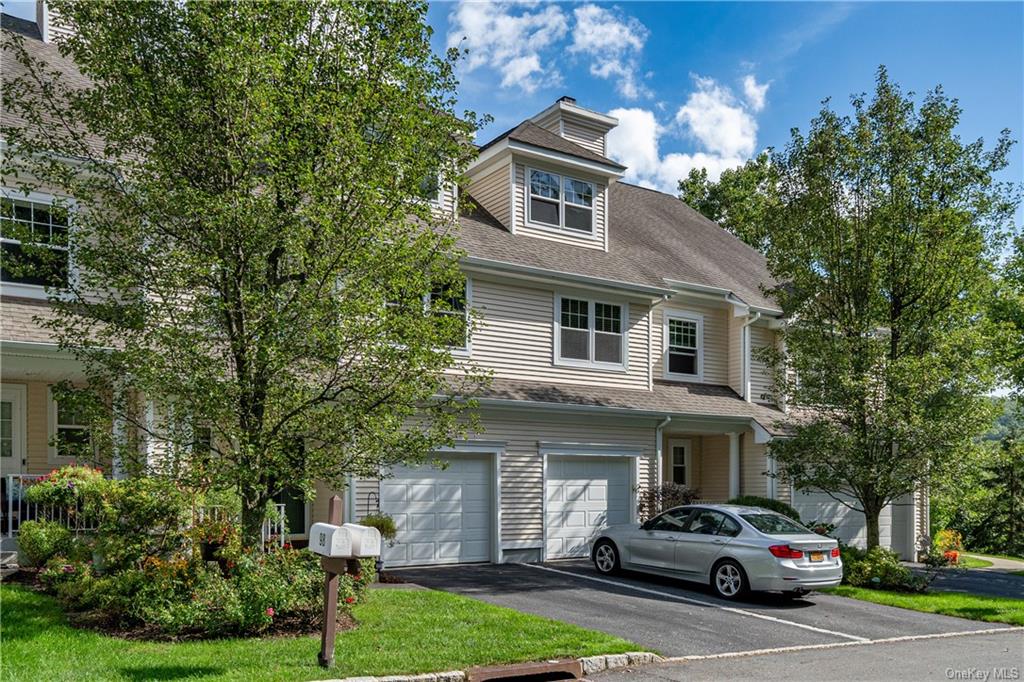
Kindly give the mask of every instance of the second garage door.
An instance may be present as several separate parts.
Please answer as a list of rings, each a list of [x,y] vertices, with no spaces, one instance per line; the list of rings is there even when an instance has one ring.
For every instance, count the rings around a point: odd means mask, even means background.
[[[597,530],[607,524],[629,523],[630,519],[632,458],[611,456],[592,457],[576,456],[549,456],[547,464],[546,497],[546,559],[587,556],[589,544]]]
[[[398,531],[395,545],[384,548],[384,561],[387,566],[400,566],[491,561],[492,515],[492,459],[487,456],[452,456],[447,470],[440,470],[431,466],[411,467],[394,467],[394,477],[380,481],[380,511],[393,517]]]

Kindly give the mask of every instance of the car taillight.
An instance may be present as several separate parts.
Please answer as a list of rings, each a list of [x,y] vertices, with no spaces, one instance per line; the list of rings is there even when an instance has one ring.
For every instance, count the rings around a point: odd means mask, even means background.
[[[774,545],[769,547],[769,550],[774,557],[780,558],[797,559],[803,557],[803,553],[801,550],[795,549],[787,545]]]
[[[840,556],[840,549],[837,547],[835,547],[831,549],[831,553],[830,553],[832,558],[836,558]]]

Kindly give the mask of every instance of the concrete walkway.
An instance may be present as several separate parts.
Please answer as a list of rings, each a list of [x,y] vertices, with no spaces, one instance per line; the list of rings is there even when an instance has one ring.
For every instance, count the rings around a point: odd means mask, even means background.
[[[1024,561],[972,554],[964,552],[964,555],[981,560],[991,562],[993,566],[974,569],[971,570],[982,570],[1003,573],[1011,573],[1020,571],[1024,571]]]

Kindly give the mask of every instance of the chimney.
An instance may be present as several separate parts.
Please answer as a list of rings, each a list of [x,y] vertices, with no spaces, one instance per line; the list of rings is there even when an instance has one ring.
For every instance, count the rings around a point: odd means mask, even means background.
[[[576,105],[576,98],[566,95],[561,97],[556,101],[566,103],[572,105]]]

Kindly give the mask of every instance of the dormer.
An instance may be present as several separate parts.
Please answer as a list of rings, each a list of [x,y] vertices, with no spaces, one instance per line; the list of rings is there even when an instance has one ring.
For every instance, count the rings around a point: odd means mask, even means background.
[[[578,106],[572,98],[563,97],[545,110],[481,147],[479,155],[467,171],[469,194],[511,233],[527,237],[552,240],[587,248],[608,250],[608,186],[622,176],[625,167],[604,156],[606,133],[618,123],[616,119]]]

